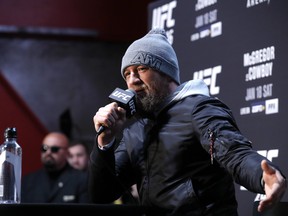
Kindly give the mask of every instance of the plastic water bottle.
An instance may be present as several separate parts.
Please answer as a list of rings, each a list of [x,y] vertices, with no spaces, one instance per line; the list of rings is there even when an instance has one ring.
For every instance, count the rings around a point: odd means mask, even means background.
[[[21,146],[17,142],[17,131],[15,127],[11,127],[6,129],[4,133],[4,143],[0,147],[0,204],[16,204],[21,202],[21,184],[22,162],[22,150]]]

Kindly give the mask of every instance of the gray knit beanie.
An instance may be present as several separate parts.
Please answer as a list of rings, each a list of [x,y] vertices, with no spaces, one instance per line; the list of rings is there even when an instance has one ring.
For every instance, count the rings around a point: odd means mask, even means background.
[[[133,42],[128,48],[122,59],[121,73],[124,78],[123,72],[128,66],[142,64],[140,65],[145,65],[165,74],[171,77],[176,83],[180,84],[179,69],[177,57],[175,52],[168,40],[165,30],[157,28],[150,30],[150,32],[143,37]]]

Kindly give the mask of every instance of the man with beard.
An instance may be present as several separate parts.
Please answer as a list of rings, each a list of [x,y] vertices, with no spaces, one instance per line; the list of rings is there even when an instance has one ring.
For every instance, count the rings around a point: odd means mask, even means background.
[[[87,173],[75,169],[70,166],[67,160],[68,154],[69,139],[65,134],[58,132],[51,132],[45,136],[41,148],[41,160],[43,167],[38,170],[24,176],[22,179],[21,202],[24,203],[88,203],[87,182]]]
[[[93,117],[96,133],[102,125],[106,128],[103,132],[96,135],[96,142],[91,153],[89,185],[89,192],[94,203],[108,203],[120,197],[131,185],[136,184],[138,191],[140,204],[146,207],[153,207],[152,215],[209,216],[237,216],[237,202],[234,189],[234,181],[252,192],[266,194],[266,198],[259,203],[258,210],[261,212],[277,203],[284,195],[286,188],[286,181],[284,176],[276,165],[252,149],[252,143],[241,133],[229,108],[220,100],[209,95],[209,89],[202,80],[190,80],[180,85],[178,60],[164,30],[160,29],[152,29],[148,34],[132,43],[126,51],[122,59],[121,74],[125,80],[128,88],[134,90],[137,94],[136,104],[137,112],[133,117],[131,124],[127,124],[126,111],[114,102],[100,108]],[[119,142],[116,136],[120,131],[122,136]]]

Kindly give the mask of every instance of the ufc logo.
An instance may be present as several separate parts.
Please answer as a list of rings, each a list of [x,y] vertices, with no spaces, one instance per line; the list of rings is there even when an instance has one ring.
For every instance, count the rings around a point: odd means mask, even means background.
[[[202,70],[194,72],[193,77],[193,79],[202,79],[209,87],[210,85],[210,94],[213,95],[219,94],[220,90],[220,87],[218,86],[216,86],[217,75],[221,73],[222,67],[223,66],[219,65],[212,68],[209,68]]]
[[[111,94],[116,97],[124,100],[125,101],[130,101],[128,100],[132,97],[131,96],[123,93],[119,91],[116,91]]]
[[[175,26],[175,19],[172,18],[174,7],[175,9],[177,5],[177,1],[175,0],[163,5],[157,8],[153,9],[152,20],[152,28],[156,28],[157,27],[165,29],[166,26],[166,32],[168,39],[168,40],[172,45],[173,43],[174,37],[173,35],[174,31],[173,27]]]

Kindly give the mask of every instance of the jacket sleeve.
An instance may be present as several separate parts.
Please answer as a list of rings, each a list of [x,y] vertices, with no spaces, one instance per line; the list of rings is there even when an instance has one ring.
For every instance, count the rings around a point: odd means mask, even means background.
[[[203,147],[211,156],[211,162],[213,165],[213,160],[228,171],[232,176],[234,178],[235,182],[243,186],[253,192],[260,193],[264,193],[264,191],[261,182],[262,176],[261,161],[264,159],[268,161],[268,159],[262,156],[252,149],[252,142],[245,137],[240,131],[237,125],[230,109],[218,99],[209,98],[204,98],[202,97],[196,105],[192,115],[196,123],[195,124],[199,131],[200,135],[200,140]],[[275,167],[271,162],[268,163]]]
[[[116,140],[113,146],[108,149],[104,150],[100,150],[96,141],[90,155],[89,172],[89,198],[92,203],[111,203],[120,197],[127,187],[123,186],[127,183],[123,180],[129,177],[123,177],[123,173],[120,171],[126,169],[121,166],[129,164],[127,153],[125,149],[125,145],[123,141],[121,141],[118,147]],[[117,155],[115,158],[115,147],[116,145],[119,149],[122,145],[122,151],[117,150]],[[114,161],[117,156],[117,163]]]

